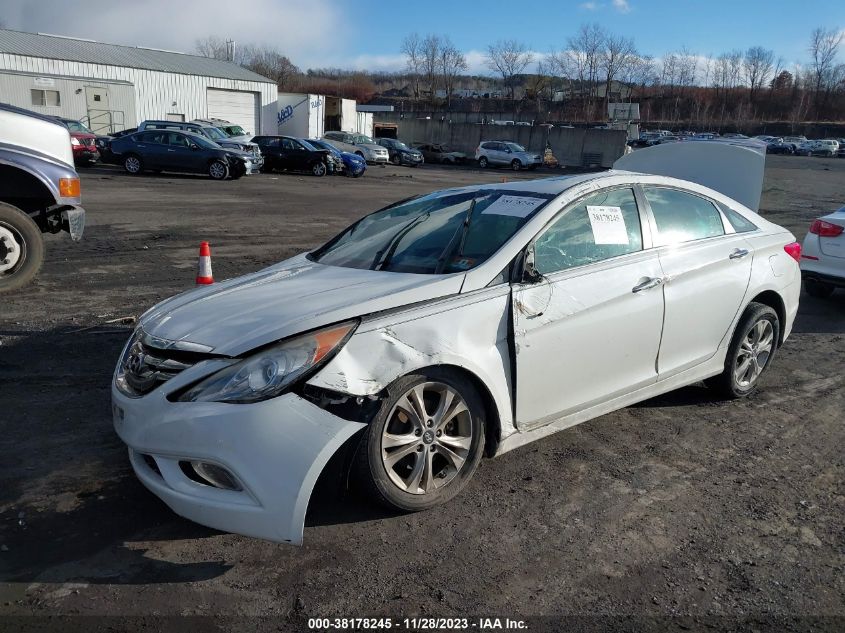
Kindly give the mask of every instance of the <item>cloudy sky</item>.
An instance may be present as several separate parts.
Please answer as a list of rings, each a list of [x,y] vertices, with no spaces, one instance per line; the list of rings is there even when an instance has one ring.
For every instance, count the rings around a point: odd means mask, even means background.
[[[2,0],[0,19],[8,28],[94,39],[105,42],[193,52],[196,39],[211,35],[233,39],[239,44],[255,43],[275,46],[301,67],[335,67],[398,71],[404,65],[399,51],[403,37],[412,32],[447,34],[465,53],[472,71],[485,73],[483,52],[488,43],[501,38],[516,38],[541,54],[564,47],[567,38],[583,23],[596,22],[616,33],[633,37],[642,51],[658,57],[683,47],[702,56],[758,45],[773,49],[789,65],[805,60],[810,31],[817,26],[845,29],[845,0],[566,0],[540,1],[486,0],[482,3],[468,0],[435,0],[387,3],[375,0],[248,0],[241,2],[213,0]]]

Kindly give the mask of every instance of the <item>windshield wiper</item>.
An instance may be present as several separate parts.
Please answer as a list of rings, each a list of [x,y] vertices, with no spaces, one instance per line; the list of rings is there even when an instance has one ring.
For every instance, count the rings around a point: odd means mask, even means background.
[[[430,217],[430,212],[427,211],[411,220],[392,237],[385,247],[377,252],[375,257],[371,266],[371,270],[384,270],[389,264],[402,238],[418,225]]]
[[[462,255],[467,235],[472,220],[472,216],[476,205],[476,198],[473,198],[468,208],[467,212],[459,230],[457,230],[438,259],[434,274],[441,274],[447,261],[448,257],[452,250],[456,238],[460,237],[460,241],[458,247],[458,255]]]

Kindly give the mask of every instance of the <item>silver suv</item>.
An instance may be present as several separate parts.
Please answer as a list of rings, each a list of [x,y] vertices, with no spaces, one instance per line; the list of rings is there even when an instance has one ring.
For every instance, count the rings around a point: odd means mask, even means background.
[[[260,169],[264,162],[258,145],[250,141],[231,138],[221,130],[214,126],[204,123],[157,120],[148,120],[142,122],[138,127],[138,131],[164,129],[179,130],[201,135],[227,149],[232,149],[249,153],[253,155],[253,165],[256,170]]]
[[[343,147],[341,151],[347,151],[361,156],[369,163],[379,163],[384,164],[388,162],[389,158],[389,153],[387,149],[379,145],[372,139],[366,135],[339,131],[331,131],[324,134],[323,139],[337,143],[345,144],[352,147]]]
[[[485,168],[489,165],[507,165],[516,171],[527,168],[533,169],[542,164],[542,157],[538,154],[528,152],[523,146],[511,141],[483,141],[476,150],[475,158],[480,168]]]

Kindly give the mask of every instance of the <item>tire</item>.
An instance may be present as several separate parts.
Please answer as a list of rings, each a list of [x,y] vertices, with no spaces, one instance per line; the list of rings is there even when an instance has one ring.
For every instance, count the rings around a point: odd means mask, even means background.
[[[0,202],[0,294],[21,288],[33,280],[41,269],[45,254],[45,248],[41,231],[35,222],[25,213],[12,205]]]
[[[228,165],[221,160],[217,159],[208,164],[208,175],[215,180],[225,180],[229,175],[229,170]]]
[[[311,167],[311,172],[313,176],[317,177],[321,177],[325,176],[327,170],[325,164],[321,162],[314,162]]]
[[[520,160],[518,159],[514,159],[511,163],[511,167],[513,171],[520,171],[522,168],[522,164]]]
[[[460,492],[475,472],[484,450],[485,406],[473,384],[464,378],[449,372],[432,369],[400,378],[387,388],[388,395],[377,414],[365,430],[358,447],[355,464],[357,478],[368,495],[377,502],[390,508],[406,511],[420,511],[445,503]],[[437,410],[448,393],[452,393],[451,404],[441,419]],[[416,393],[423,395],[424,419],[415,414]],[[384,438],[389,435],[393,438],[393,446],[383,446]],[[456,397],[461,399],[464,408],[455,413]]]
[[[390,158],[390,161],[393,165],[398,166],[401,164],[401,160],[398,154],[394,154],[394,156]]]
[[[488,159],[484,156],[483,156],[478,159],[478,166],[482,169],[486,169],[488,166]]]
[[[777,313],[769,306],[758,303],[750,303],[740,320],[730,344],[726,358],[724,371],[719,375],[704,381],[707,385],[725,398],[734,399],[748,396],[756,390],[760,377],[769,366],[776,353],[781,327]]]
[[[804,288],[809,295],[816,298],[825,299],[829,298],[833,293],[835,289],[832,285],[815,279],[806,279],[804,282]]]
[[[123,164],[125,171],[131,175],[140,175],[143,171],[143,162],[141,158],[133,153],[124,158]]]

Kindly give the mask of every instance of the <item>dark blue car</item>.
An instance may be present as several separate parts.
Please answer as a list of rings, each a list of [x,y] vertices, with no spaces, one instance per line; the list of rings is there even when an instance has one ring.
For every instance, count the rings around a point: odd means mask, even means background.
[[[328,142],[323,140],[308,139],[308,143],[318,148],[328,150],[333,156],[341,158],[347,176],[356,177],[362,176],[366,170],[367,165],[365,159],[355,154],[346,152],[342,152]]]

